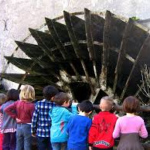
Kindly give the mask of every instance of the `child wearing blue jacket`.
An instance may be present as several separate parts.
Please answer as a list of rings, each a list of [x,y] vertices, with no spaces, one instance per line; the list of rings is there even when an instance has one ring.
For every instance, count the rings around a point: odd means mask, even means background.
[[[92,113],[93,109],[93,107],[92,103],[88,100],[84,100],[78,105],[79,113],[80,114],[72,116],[67,125],[67,132],[69,136],[67,146],[68,150],[89,150],[88,141],[88,135],[90,127],[91,127],[92,121],[88,116]]]
[[[56,105],[56,106],[50,109],[49,115],[51,118],[51,124],[50,133],[52,148],[54,150],[67,150],[67,145],[68,135],[66,131],[66,129],[68,122],[70,118],[73,114],[77,114],[77,108],[74,108],[78,105],[71,104],[72,108],[73,111],[71,112],[67,109],[65,108],[69,107],[70,103],[69,97],[66,93],[62,92],[59,93],[54,96],[53,102],[54,101]]]

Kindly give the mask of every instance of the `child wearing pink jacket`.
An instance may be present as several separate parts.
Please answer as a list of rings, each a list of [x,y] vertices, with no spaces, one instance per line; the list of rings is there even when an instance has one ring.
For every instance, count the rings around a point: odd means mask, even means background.
[[[146,138],[148,135],[147,129],[146,129],[144,121],[141,117],[136,115],[136,112],[139,110],[140,106],[139,100],[132,96],[126,97],[123,103],[123,109],[126,113],[126,115],[122,117],[121,117],[117,120],[115,128],[113,133],[113,137],[116,138],[120,137],[119,146],[118,144],[117,150],[144,150],[144,149],[141,144],[139,140],[139,137]]]

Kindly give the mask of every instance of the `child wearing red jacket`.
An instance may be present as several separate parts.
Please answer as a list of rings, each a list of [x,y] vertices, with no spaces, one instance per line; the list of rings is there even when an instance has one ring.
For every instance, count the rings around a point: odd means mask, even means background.
[[[114,140],[112,136],[115,125],[117,118],[114,114],[109,111],[112,109],[113,105],[113,99],[107,96],[106,96],[102,98],[100,102],[100,106],[101,112],[93,117],[92,125],[89,132],[89,143],[93,148],[93,149],[90,147],[90,150],[92,149],[92,150],[113,150],[114,142]]]

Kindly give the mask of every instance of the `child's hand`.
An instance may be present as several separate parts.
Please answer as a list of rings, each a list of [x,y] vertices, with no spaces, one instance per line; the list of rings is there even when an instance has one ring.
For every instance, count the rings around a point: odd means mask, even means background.
[[[36,137],[36,134],[34,133],[33,132],[32,137]]]
[[[16,119],[17,123],[21,122],[21,120],[17,118]]]
[[[89,146],[89,150],[92,150],[92,146]]]

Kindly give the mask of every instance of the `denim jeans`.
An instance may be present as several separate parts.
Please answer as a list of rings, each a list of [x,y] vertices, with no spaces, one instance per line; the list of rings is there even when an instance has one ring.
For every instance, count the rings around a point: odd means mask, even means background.
[[[67,150],[67,142],[60,143],[58,142],[56,143],[52,143],[52,149],[55,150]]]
[[[52,150],[51,144],[50,141],[50,137],[37,137],[37,142],[38,150]]]
[[[16,150],[23,150],[21,149],[27,150],[31,150],[32,139],[31,132],[31,125],[27,124],[19,123],[21,124],[17,124],[17,134],[16,132],[17,143]]]
[[[12,133],[4,133],[3,136],[3,145],[2,143],[3,150],[16,150],[16,132]]]

